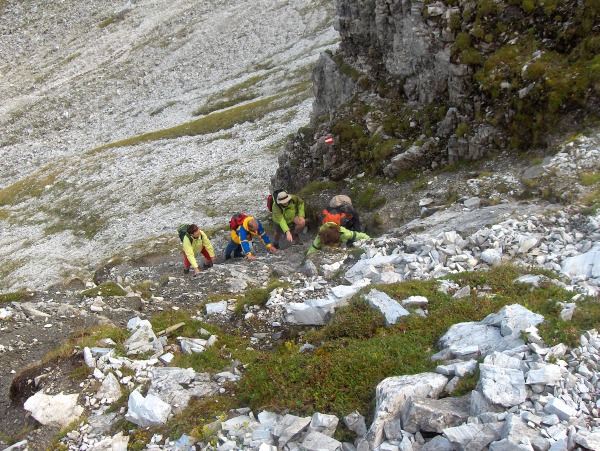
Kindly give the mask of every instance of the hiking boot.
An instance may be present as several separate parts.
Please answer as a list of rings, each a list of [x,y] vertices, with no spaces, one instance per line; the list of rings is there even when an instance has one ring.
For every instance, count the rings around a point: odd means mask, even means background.
[[[213,267],[213,263],[211,262],[207,263],[206,262],[203,266],[203,269],[206,270]]]
[[[184,268],[184,274],[189,274],[190,270],[190,268]]]

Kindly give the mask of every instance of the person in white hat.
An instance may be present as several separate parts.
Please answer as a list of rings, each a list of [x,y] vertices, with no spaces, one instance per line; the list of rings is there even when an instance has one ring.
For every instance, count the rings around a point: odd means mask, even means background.
[[[274,240],[273,246],[279,249],[279,241],[282,235],[285,235],[287,241],[295,245],[302,245],[303,243],[299,235],[306,223],[304,205],[304,201],[296,195],[290,194],[286,191],[280,191],[277,195],[272,207],[272,218],[275,225]]]

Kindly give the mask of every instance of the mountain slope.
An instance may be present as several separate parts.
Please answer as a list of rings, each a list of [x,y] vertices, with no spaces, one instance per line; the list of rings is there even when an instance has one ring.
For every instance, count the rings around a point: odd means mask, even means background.
[[[25,286],[40,288],[72,275],[83,275],[102,261],[119,253],[144,253],[146,237],[173,233],[179,223],[196,221],[206,228],[222,227],[233,212],[241,209],[261,215],[277,153],[286,136],[308,122],[311,101],[310,72],[321,50],[336,47],[339,35],[332,29],[333,7],[329,1],[296,1],[128,2],[119,6],[107,1],[77,2],[2,2],[0,26],[0,95],[1,157],[0,226],[1,291]],[[142,144],[132,145],[149,132]]]

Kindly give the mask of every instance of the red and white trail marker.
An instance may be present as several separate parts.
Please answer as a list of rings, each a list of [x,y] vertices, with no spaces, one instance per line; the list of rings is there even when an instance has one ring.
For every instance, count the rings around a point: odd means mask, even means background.
[[[328,135],[324,137],[324,140],[325,144],[330,145],[332,145],[334,142],[334,140],[332,136],[330,135]]]

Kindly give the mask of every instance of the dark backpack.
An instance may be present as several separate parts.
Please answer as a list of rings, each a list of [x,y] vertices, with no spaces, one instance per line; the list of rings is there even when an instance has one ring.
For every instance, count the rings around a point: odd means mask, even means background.
[[[242,213],[237,213],[232,216],[232,217],[229,224],[231,230],[235,230],[243,224],[243,222],[247,217],[248,216]]]
[[[277,201],[277,197],[280,192],[285,191],[284,189],[278,189],[273,192],[273,194],[269,194],[267,198],[267,207],[269,211],[272,211],[272,207],[274,203],[278,205]]]
[[[188,224],[181,224],[177,229],[180,240],[183,242],[185,236],[188,236],[190,243],[193,242],[193,239],[189,233],[187,232]]]

